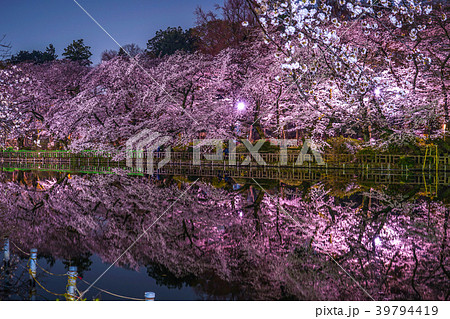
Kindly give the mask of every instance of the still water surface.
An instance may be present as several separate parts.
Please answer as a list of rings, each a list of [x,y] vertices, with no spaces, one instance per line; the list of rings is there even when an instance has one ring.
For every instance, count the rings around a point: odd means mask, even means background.
[[[113,300],[142,299],[146,291],[156,292],[156,300],[367,300],[371,297],[377,300],[450,300],[450,254],[448,232],[450,197],[449,180],[445,174],[408,173],[340,171],[299,171],[295,179],[260,179],[219,176],[129,176],[125,174],[92,174],[9,169],[0,173],[0,241],[9,243],[9,256],[4,250],[0,257],[0,300],[65,300],[68,266],[78,266],[77,289],[82,292],[122,254],[146,229],[150,230],[82,297],[88,299]],[[28,269],[30,248],[38,249],[37,284],[30,283]]]

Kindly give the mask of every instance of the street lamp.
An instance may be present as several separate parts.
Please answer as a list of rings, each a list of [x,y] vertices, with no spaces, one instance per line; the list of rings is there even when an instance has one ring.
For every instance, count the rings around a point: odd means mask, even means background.
[[[238,102],[236,108],[237,106],[238,111],[242,111],[245,110],[246,106],[244,102]]]

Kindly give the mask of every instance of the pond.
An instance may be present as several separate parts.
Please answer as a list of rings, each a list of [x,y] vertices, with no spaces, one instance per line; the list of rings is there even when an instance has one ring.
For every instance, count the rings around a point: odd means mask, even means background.
[[[182,175],[170,174],[151,176],[141,174],[130,175],[116,169],[102,174],[52,170],[6,168],[0,173],[0,240],[5,247],[0,258],[0,300],[66,300],[69,267],[77,266],[76,286],[77,296],[87,300],[116,300],[143,299],[146,291],[154,292],[157,300],[371,300],[450,300],[450,250],[448,246],[450,199],[449,179],[445,172],[410,172],[295,169],[287,177],[256,178],[255,172],[238,177],[225,174]],[[35,280],[30,280],[30,251],[37,248],[37,264]]]

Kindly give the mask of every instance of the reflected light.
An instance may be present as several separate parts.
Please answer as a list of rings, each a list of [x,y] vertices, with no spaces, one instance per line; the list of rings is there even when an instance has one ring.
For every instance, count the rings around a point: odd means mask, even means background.
[[[381,95],[381,91],[380,88],[375,88],[374,93],[376,97],[379,97]]]
[[[380,246],[381,244],[382,243],[380,238],[378,237],[377,236],[374,240],[374,242],[376,246]]]

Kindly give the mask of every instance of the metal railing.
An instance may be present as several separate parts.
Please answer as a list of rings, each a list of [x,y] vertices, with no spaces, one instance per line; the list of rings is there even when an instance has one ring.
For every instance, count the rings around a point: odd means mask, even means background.
[[[433,157],[422,155],[369,154],[336,154],[326,153],[321,155],[325,163],[329,167],[343,167],[347,168],[358,167],[382,168],[397,167],[425,168],[427,164],[434,167],[436,163],[440,170],[450,168],[450,154],[439,155]],[[112,162],[112,158],[115,154],[93,151],[85,151],[77,153],[73,153],[68,151],[0,151],[0,159],[3,161],[16,161],[29,160],[34,161],[39,160],[44,161],[49,160],[68,161],[66,162],[76,161],[80,162],[94,160],[99,163],[105,161]],[[201,153],[200,160],[201,165],[206,165],[229,164],[233,154],[238,166],[241,163],[248,157],[252,166],[256,164],[256,160],[248,153],[224,154],[223,160],[217,161],[206,160],[204,155],[214,155],[214,153]],[[194,153],[185,151],[187,152],[171,152],[171,162],[176,163],[184,163],[193,162],[194,158]],[[258,153],[267,166],[278,166],[282,159],[280,153]],[[283,166],[296,166],[299,155],[299,151],[295,152],[289,151],[284,159],[288,163]],[[139,152],[133,152],[126,154],[135,160],[139,158],[143,160],[147,159],[147,154]],[[307,157],[302,166],[313,166],[317,165],[312,155]],[[156,152],[153,156],[157,159],[161,159],[166,156],[164,152]]]

